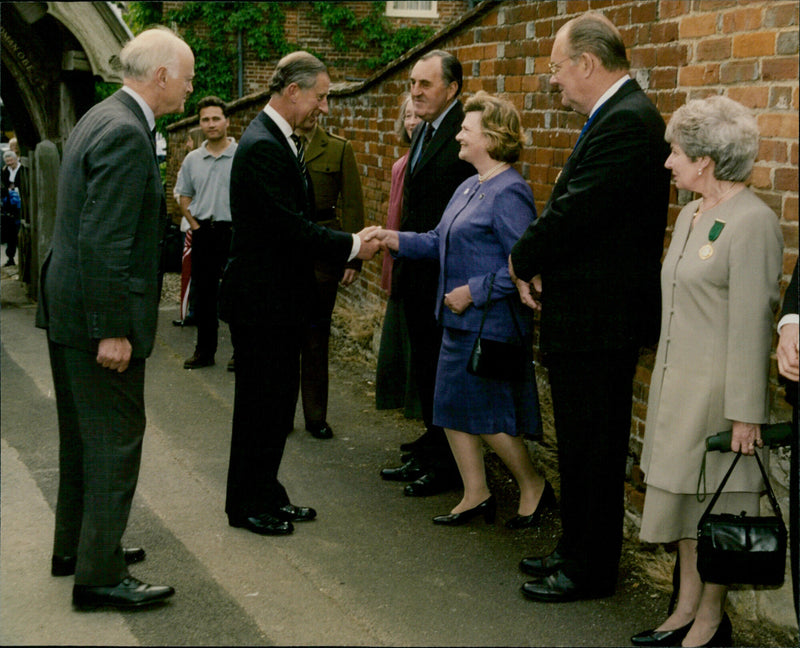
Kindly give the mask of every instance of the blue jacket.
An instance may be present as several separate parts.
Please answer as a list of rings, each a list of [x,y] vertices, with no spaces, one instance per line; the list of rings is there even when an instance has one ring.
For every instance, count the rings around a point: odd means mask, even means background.
[[[453,194],[437,227],[426,233],[399,232],[399,257],[414,259],[439,259],[440,268],[435,316],[442,326],[477,332],[480,327],[491,281],[495,277],[491,296],[492,302],[483,330],[483,336],[502,340],[517,337],[516,329],[508,306],[498,300],[508,297],[523,333],[527,334],[530,328],[530,311],[522,306],[508,271],[508,258],[512,247],[536,217],[533,192],[517,171],[511,168],[481,184],[476,174],[462,183]],[[460,316],[442,307],[445,294],[464,284],[469,284],[473,302]]]

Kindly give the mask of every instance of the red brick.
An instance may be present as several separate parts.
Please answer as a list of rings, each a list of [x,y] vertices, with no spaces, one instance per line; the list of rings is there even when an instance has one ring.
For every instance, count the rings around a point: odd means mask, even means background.
[[[714,38],[702,39],[697,46],[696,58],[698,61],[711,60],[721,60],[729,58],[731,54],[731,41],[730,37],[723,37],[719,38]]]
[[[790,151],[789,160],[790,163],[796,166],[798,165],[798,151],[799,147],[797,142],[793,142],[790,147]]]
[[[661,0],[659,4],[660,19],[683,16],[689,13],[691,9],[691,0]]]
[[[678,70],[675,68],[660,68],[652,71],[650,82],[650,87],[657,89],[674,89],[676,86]]]
[[[691,15],[680,19],[679,26],[679,34],[680,38],[690,38],[706,36],[716,33],[716,28],[717,14],[702,14],[700,15]]]
[[[717,64],[710,64],[706,65],[697,65],[684,67],[679,70],[678,79],[680,85],[695,86],[704,86],[718,83],[720,78],[720,66]]]
[[[656,62],[656,47],[639,47],[631,50],[630,54],[631,66],[634,68],[650,68],[655,66]]]
[[[658,3],[654,2],[647,2],[643,3],[637,4],[631,8],[631,23],[635,24],[655,22],[657,18],[658,8]]]
[[[764,28],[782,28],[798,25],[798,3],[794,0],[787,2],[769,2],[764,14]]]
[[[786,201],[784,202],[783,221],[781,225],[784,241],[784,246],[787,248],[798,248],[798,224],[796,219],[797,217],[797,198],[794,197],[794,222],[787,213]]]
[[[772,188],[771,169],[768,167],[756,165],[753,169],[748,183],[753,187],[763,189],[767,189]]]
[[[762,8],[757,7],[753,8],[743,8],[723,14],[722,21],[723,21],[722,30],[725,33],[749,31],[754,31],[760,29],[762,25]]]
[[[763,80],[775,80],[782,81],[784,80],[797,81],[798,75],[798,57],[782,57],[780,58],[767,59],[762,61],[761,76]]]
[[[758,65],[756,61],[732,61],[730,62],[722,63],[720,69],[720,82],[726,84],[743,82],[747,83],[755,81],[758,77]]]
[[[730,88],[727,92],[727,96],[736,101],[750,108],[764,108],[768,106],[769,91],[769,87],[759,86],[755,87],[745,86]]]
[[[773,32],[755,32],[753,33],[741,34],[733,36],[733,56],[739,58],[746,58],[764,56],[772,56],[775,52],[775,44],[776,34]]]
[[[798,191],[798,170],[795,166],[794,168],[781,168],[775,169],[774,176],[774,189],[781,191]]]
[[[660,22],[652,25],[650,32],[651,38],[651,43],[655,44],[676,41],[679,37],[679,28],[677,22]]]
[[[761,137],[777,137],[795,139],[798,137],[798,119],[796,114],[768,113],[757,116],[759,130]]]
[[[787,148],[787,144],[782,141],[762,138],[759,143],[759,148],[757,156],[757,160],[765,162],[784,163],[788,162]],[[729,97],[734,98],[730,93]]]

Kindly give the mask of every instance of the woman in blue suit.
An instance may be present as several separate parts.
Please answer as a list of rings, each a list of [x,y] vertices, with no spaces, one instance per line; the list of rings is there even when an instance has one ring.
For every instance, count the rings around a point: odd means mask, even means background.
[[[522,177],[510,165],[519,158],[522,137],[519,114],[511,102],[480,92],[466,102],[463,126],[456,138],[461,147],[458,157],[472,164],[479,173],[467,179],[454,193],[436,229],[426,233],[380,230],[374,233],[397,256],[415,259],[439,259],[440,265],[436,318],[444,329],[435,389],[433,423],[444,427],[464,485],[464,497],[448,514],[435,517],[433,523],[456,526],[482,514],[488,523],[495,518],[496,502],[487,485],[481,442],[482,438],[510,469],[520,487],[519,513],[505,524],[510,528],[524,528],[536,525],[543,509],[555,502],[554,490],[534,468],[523,439],[539,437],[541,429],[535,380],[516,382],[478,377],[465,370],[485,312],[482,338],[511,342],[523,335],[524,343],[530,345],[530,321],[514,296],[515,288],[507,270],[510,250],[536,216],[532,192]]]

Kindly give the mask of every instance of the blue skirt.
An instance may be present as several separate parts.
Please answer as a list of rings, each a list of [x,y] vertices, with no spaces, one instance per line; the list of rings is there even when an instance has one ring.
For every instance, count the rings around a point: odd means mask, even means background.
[[[537,387],[534,379],[527,382],[514,382],[483,378],[469,373],[465,370],[478,333],[445,327],[439,356],[434,397],[433,420],[434,425],[472,434],[490,434],[501,433],[533,439],[541,438],[542,430]]]

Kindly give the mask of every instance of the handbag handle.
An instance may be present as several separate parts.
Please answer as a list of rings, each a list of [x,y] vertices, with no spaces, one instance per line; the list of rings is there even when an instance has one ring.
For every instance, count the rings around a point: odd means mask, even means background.
[[[492,273],[489,288],[487,295],[486,305],[484,309],[478,334],[478,339],[481,336],[488,312],[492,304],[491,301],[491,296],[496,275]],[[516,331],[519,338],[520,342],[524,344],[524,336],[522,335],[522,331],[510,302],[504,297],[509,308]]]
[[[753,451],[764,481],[767,494],[774,512],[782,520],[782,513],[778,502],[757,451]],[[701,521],[708,516],[721,494],[723,489],[742,454],[739,451],[736,455],[723,479],[706,509],[701,517]]]

